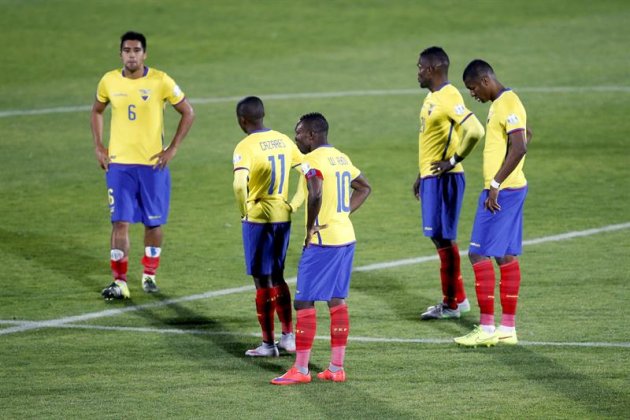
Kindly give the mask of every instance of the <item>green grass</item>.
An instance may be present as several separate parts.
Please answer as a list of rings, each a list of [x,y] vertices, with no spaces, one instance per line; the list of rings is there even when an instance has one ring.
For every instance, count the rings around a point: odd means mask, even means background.
[[[331,123],[330,141],[349,155],[374,186],[371,198],[353,218],[358,238],[355,266],[435,254],[430,241],[420,235],[418,205],[409,191],[416,175],[418,111],[425,92],[416,87],[416,61],[419,50],[438,43],[451,57],[451,81],[461,89],[461,71],[471,58],[487,58],[505,84],[513,86],[523,100],[534,135],[525,168],[530,187],[525,212],[525,240],[629,222],[630,188],[628,149],[630,86],[627,76],[630,4],[623,1],[480,1],[472,6],[453,1],[189,2],[110,1],[106,2],[0,0],[1,62],[0,111],[91,105],[99,77],[118,65],[118,36],[132,28],[148,34],[149,65],[169,72],[191,99],[261,95],[267,107],[267,125],[291,135],[295,121],[303,112],[322,111]],[[288,389],[269,386],[268,381],[291,365],[293,359],[249,360],[242,353],[259,340],[251,291],[136,310],[72,324],[73,328],[50,327],[0,335],[0,403],[2,418],[258,418],[262,417],[431,418],[454,416],[477,418],[624,418],[630,408],[629,290],[630,248],[629,229],[525,247],[521,262],[523,277],[518,316],[520,347],[461,350],[447,341],[469,330],[478,318],[478,309],[455,322],[419,323],[418,314],[439,297],[437,261],[354,274],[349,302],[352,330],[347,356],[347,384],[318,383]],[[87,111],[0,117],[0,285],[0,333],[20,321],[41,321],[145,304],[217,290],[252,285],[243,268],[239,221],[231,190],[231,153],[242,136],[234,115],[234,101],[194,105],[198,119],[172,164],[173,190],[171,219],[165,230],[163,262],[159,275],[162,295],[146,296],[139,287],[142,227],[132,227],[131,302],[104,304],[98,293],[108,282],[109,223],[104,178],[94,159]],[[465,162],[468,186],[460,223],[460,248],[467,247],[481,179],[481,146]],[[270,94],[370,90],[417,89],[417,94],[315,98],[267,99]],[[303,210],[295,217],[286,275],[295,276],[302,235]],[[313,349],[312,370],[327,366],[328,340],[320,338]],[[470,298],[474,301],[473,272],[464,258],[462,268]],[[465,97],[468,105],[483,121],[489,108]],[[319,305],[319,336],[327,335],[327,310]],[[167,110],[167,133],[173,132],[177,114]],[[404,342],[365,342],[360,337],[409,340]],[[623,347],[575,346],[570,343],[610,343]],[[566,92],[535,90],[569,86]],[[623,87],[616,90],[593,90],[600,86]]]

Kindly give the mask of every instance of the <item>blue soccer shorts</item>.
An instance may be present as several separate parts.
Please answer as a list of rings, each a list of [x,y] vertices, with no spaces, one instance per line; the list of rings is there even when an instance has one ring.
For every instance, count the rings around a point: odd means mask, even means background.
[[[480,195],[473,227],[469,252],[490,257],[503,257],[509,255],[520,255],[522,251],[523,209],[528,189],[527,186],[522,188],[500,190],[497,203],[502,207],[499,211],[493,213],[484,207],[484,203],[488,196],[489,190],[483,190]]]
[[[355,243],[342,246],[320,246],[311,244],[304,249],[298,266],[297,281],[295,300],[306,301],[329,301],[333,298],[347,298],[349,291],[355,245]]]
[[[272,223],[258,223],[242,221],[242,232],[246,269],[248,275],[256,276],[281,275],[284,269],[285,260],[290,238],[290,222]]]
[[[110,164],[106,173],[106,179],[111,217],[112,222],[122,221],[132,223],[142,222],[145,226],[152,227],[166,224],[169,212],[171,183],[170,172],[168,168],[156,169],[148,165]]]
[[[427,237],[455,240],[457,237],[457,230],[460,212],[462,205],[465,187],[465,178],[463,173],[448,173],[439,177],[435,176],[421,178],[420,191],[421,210],[423,233]]]

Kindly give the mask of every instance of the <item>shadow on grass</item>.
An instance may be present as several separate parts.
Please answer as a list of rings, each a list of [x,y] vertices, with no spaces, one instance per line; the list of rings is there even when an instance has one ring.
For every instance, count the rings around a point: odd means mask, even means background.
[[[314,383],[304,385],[292,386],[290,391],[283,387],[269,385],[268,381],[275,376],[283,374],[293,363],[294,356],[283,352],[280,358],[250,358],[244,355],[245,350],[258,343],[258,338],[229,333],[229,329],[219,320],[200,315],[177,302],[166,307],[174,312],[174,316],[163,315],[164,308],[154,310],[145,308],[134,313],[154,324],[176,328],[207,331],[207,334],[191,334],[185,336],[187,340],[200,340],[210,345],[202,346],[203,351],[195,353],[192,357],[203,360],[216,357],[217,348],[234,358],[237,363],[267,372],[261,382],[261,386],[269,386],[269,392],[289,392],[293,397],[296,390],[303,398],[311,401],[313,405],[318,407],[322,416],[332,418],[338,414],[339,406],[321,404],[323,392],[328,391],[331,395],[326,400],[340,402],[354,400],[366,401],[366,411],[371,417],[378,418],[405,417],[407,413],[400,412],[394,407],[386,403],[375,400],[372,396],[362,391],[359,384],[354,385],[351,380],[345,384],[325,383],[318,380],[315,374],[326,367],[310,363]],[[163,301],[172,298],[162,293],[152,295],[158,300]],[[252,304],[252,322],[255,322],[254,308]],[[177,336],[177,340],[184,340],[183,336]],[[319,325],[320,331],[325,326]],[[182,346],[180,341],[177,346]]]

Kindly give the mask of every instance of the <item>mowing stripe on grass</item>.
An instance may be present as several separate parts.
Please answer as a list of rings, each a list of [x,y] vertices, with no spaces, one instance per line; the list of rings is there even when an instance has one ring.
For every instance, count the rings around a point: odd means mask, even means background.
[[[43,321],[24,321],[19,325],[0,330],[0,335],[4,335],[49,327],[59,327],[66,324],[119,315],[124,313],[166,306],[172,304],[216,297],[255,290],[253,285],[212,291],[204,293],[164,300],[146,304],[129,306],[78,315]],[[579,231],[568,232],[563,234],[554,235],[523,241],[523,245],[534,245],[549,242],[561,241],[581,237],[591,236],[596,234],[621,230],[630,228],[630,222]],[[353,271],[360,272],[377,270],[427,262],[439,258],[435,256],[426,256],[424,257],[398,260],[355,267]],[[286,281],[293,284],[297,279],[293,277]],[[468,250],[461,250],[460,254],[465,255]]]
[[[224,331],[211,331],[196,329],[151,328],[147,327],[124,327],[92,325],[70,324],[59,325],[58,328],[97,330],[105,331],[130,332],[165,334],[221,336],[248,337],[260,337],[260,332],[254,332],[248,333],[244,332]],[[531,341],[519,341],[519,345],[528,346],[582,347],[595,348],[630,348],[630,342],[553,342]],[[413,339],[399,338],[370,337],[350,336],[349,341],[361,343],[371,343],[434,344],[453,344],[452,339],[411,338]],[[33,322],[9,321],[4,321],[0,320],[0,324],[30,324]],[[331,336],[316,336],[315,338],[319,340],[329,341]]]
[[[423,91],[417,87],[413,89],[398,89],[364,90],[329,92],[316,92],[294,93],[274,94],[260,95],[262,99],[267,100],[317,99],[324,98],[375,96],[418,95],[423,95]],[[603,92],[630,93],[630,86],[618,85],[602,86],[575,86],[529,87],[514,88],[514,90],[524,93],[576,93]],[[0,118],[16,116],[23,116],[42,115],[60,113],[66,113],[85,112],[90,111],[92,107],[88,105],[78,105],[76,106],[65,106],[35,109],[9,110],[0,111]],[[224,97],[191,98],[190,102],[194,104],[202,104],[233,103],[239,101],[244,96],[230,96]],[[465,89],[460,91],[466,93]]]

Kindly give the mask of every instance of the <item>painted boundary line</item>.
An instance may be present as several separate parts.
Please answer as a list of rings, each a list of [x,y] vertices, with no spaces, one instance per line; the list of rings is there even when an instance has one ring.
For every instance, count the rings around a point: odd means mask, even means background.
[[[195,329],[149,328],[147,327],[122,327],[91,325],[63,324],[58,328],[126,332],[181,335],[220,336],[249,337],[260,337],[260,332],[242,333],[230,331],[211,331]],[[556,342],[524,341],[520,340],[518,345],[529,346],[577,347],[598,348],[630,348],[630,342]],[[360,343],[380,343],[389,344],[393,343],[410,344],[453,344],[452,339],[416,339],[371,337],[349,336],[349,341]],[[12,321],[4,321],[0,320],[0,324],[27,324],[30,322]],[[316,340],[329,341],[330,336],[316,336]]]
[[[333,98],[348,97],[371,96],[422,95],[422,90],[418,88],[412,89],[397,89],[363,90],[328,92],[316,92],[273,94],[259,95],[263,100],[281,100],[304,99]],[[616,85],[604,86],[572,86],[528,87],[514,88],[515,91],[526,93],[539,93],[544,94],[567,93],[612,92],[630,93],[630,86]],[[0,111],[0,118],[4,118],[16,116],[29,116],[62,113],[86,112],[91,110],[91,106],[86,105],[78,106],[65,106],[35,109],[9,110]],[[191,104],[205,104],[234,103],[244,96],[228,96],[222,97],[190,98]],[[460,92],[466,93],[465,89]]]
[[[0,330],[0,335],[4,335],[49,327],[59,327],[72,323],[119,315],[125,313],[160,307],[172,304],[216,297],[255,290],[253,285],[239,287],[213,291],[141,305],[112,309],[43,321],[24,321],[19,325]],[[561,241],[581,237],[591,236],[596,234],[621,230],[630,228],[630,222],[579,231],[570,232],[527,240],[523,241],[523,245],[534,245],[549,242]],[[364,272],[422,263],[438,259],[437,255],[409,259],[405,259],[357,267],[352,270],[355,272]],[[296,277],[288,278],[286,283],[295,283]],[[466,255],[468,250],[462,250],[459,255]]]

